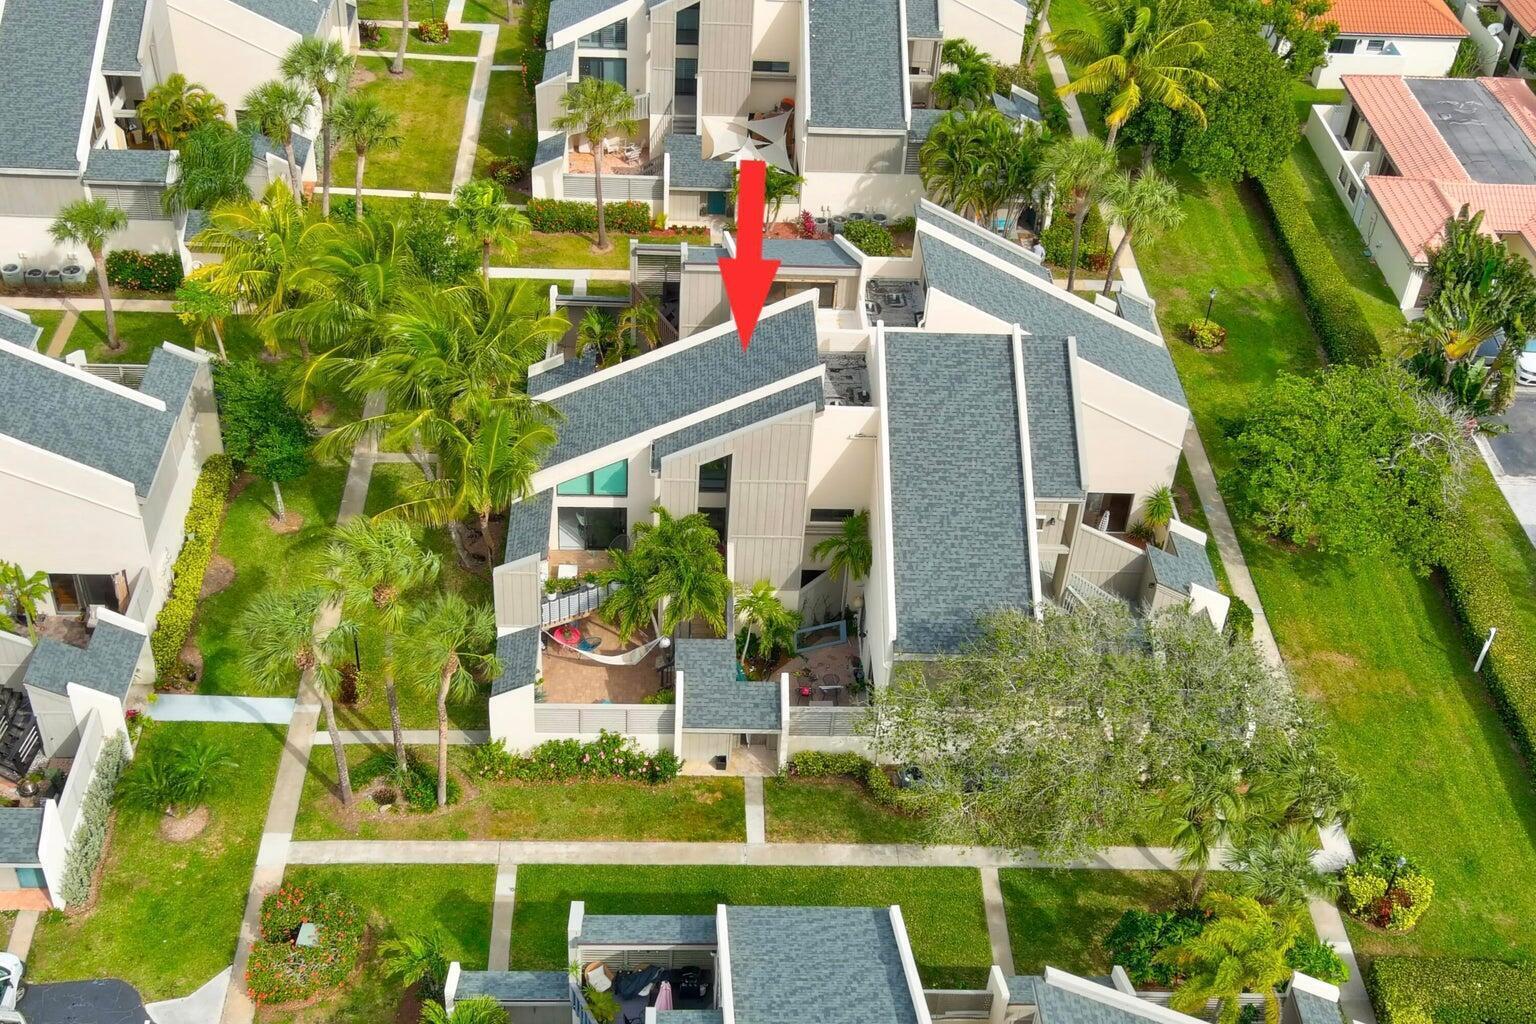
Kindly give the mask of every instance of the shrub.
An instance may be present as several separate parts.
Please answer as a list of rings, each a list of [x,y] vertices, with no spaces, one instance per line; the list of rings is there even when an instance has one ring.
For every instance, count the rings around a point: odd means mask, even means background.
[[[404,801],[413,811],[430,812],[437,809],[436,794],[436,767],[423,762],[413,751],[408,751],[406,765],[402,768],[396,761],[393,750],[375,752],[364,760],[352,773],[355,782],[365,785],[383,777],[399,790]],[[461,796],[457,780],[450,774],[447,787],[448,804],[456,804]]]
[[[1413,928],[1433,900],[1434,883],[1417,865],[1392,847],[1382,844],[1364,848],[1355,863],[1346,866],[1342,874],[1343,892],[1341,902],[1346,912],[1377,927],[1390,931],[1407,931]]]
[[[359,43],[364,48],[374,48],[382,41],[382,31],[379,25],[373,21],[359,20]]]
[[[1258,179],[1259,187],[1287,260],[1298,278],[1309,317],[1331,361],[1364,364],[1372,362],[1381,355],[1379,342],[1370,328],[1347,280],[1312,218],[1306,190],[1294,165],[1287,161]]]
[[[1051,136],[1058,137],[1071,137],[1071,131],[1069,115],[1057,93],[1051,73],[1043,60],[1036,74],[1034,91],[1038,97],[1044,125]]]
[[[252,947],[245,977],[248,993],[257,1005],[300,1001],[343,983],[353,971],[361,952],[365,917],[355,904],[336,893],[311,893],[296,886],[284,885],[264,899],[261,910],[261,939]],[[318,932],[314,945],[299,946],[294,943],[301,924],[314,924]]]
[[[1227,336],[1227,329],[1214,321],[1202,318],[1188,323],[1186,327],[1186,338],[1194,347],[1203,351],[1212,351],[1224,346]]]
[[[487,176],[502,187],[504,194],[514,192],[526,174],[526,167],[520,162],[512,158],[497,158],[488,165]]]
[[[1524,1024],[1536,1018],[1536,966],[1483,959],[1377,957],[1367,975],[1367,985],[1381,1024]]]
[[[441,19],[430,19],[419,22],[416,31],[418,38],[425,42],[433,44],[444,44],[448,42],[450,37],[449,27],[446,21]]]
[[[1105,271],[1108,265],[1107,229],[1098,208],[1095,204],[1090,209],[1083,227],[1078,256],[1078,268],[1093,271]],[[1073,232],[1073,220],[1068,204],[1060,203],[1057,207],[1050,226],[1042,234],[1040,240],[1046,251],[1046,260],[1055,266],[1065,268],[1070,264]]]
[[[1133,908],[1126,910],[1104,939],[1103,944],[1114,963],[1124,967],[1134,984],[1168,986],[1176,980],[1172,967],[1156,958],[1163,950],[1178,946],[1201,933],[1205,926],[1206,916],[1201,910],[1187,909],[1152,912]]]
[[[58,896],[67,904],[77,904],[89,899],[91,881],[105,848],[111,810],[112,796],[126,761],[126,742],[122,734],[116,734],[103,745],[93,776],[83,797],[78,825],[68,848]]]
[[[1225,629],[1229,636],[1237,640],[1247,640],[1252,638],[1254,623],[1254,615],[1251,607],[1242,599],[1236,596],[1231,596]]]
[[[595,204],[575,200],[535,199],[528,201],[526,213],[533,230],[546,233],[565,232],[590,232],[596,230],[597,225]],[[652,219],[649,205],[638,201],[604,203],[608,230],[623,234],[641,234],[651,229]]]
[[[785,774],[805,778],[822,778],[843,777],[861,783],[870,797],[878,803],[894,809],[909,812],[913,809],[904,792],[894,785],[884,769],[877,764],[855,753],[849,752],[834,753],[818,751],[801,751],[788,758]]]
[[[491,742],[476,745],[469,747],[466,755],[469,771],[478,778],[487,779],[505,779],[511,777],[517,763],[518,757],[506,749],[505,739],[498,739]]]
[[[815,238],[817,233],[817,228],[813,214],[809,211],[802,211],[798,219],[798,229],[801,237],[807,239]]]
[[[905,216],[892,221],[888,225],[889,231],[894,235],[910,234],[916,231],[916,219],[912,216]]]
[[[189,509],[184,520],[184,542],[173,566],[173,578],[168,597],[158,616],[150,642],[158,677],[172,679],[179,674],[181,652],[195,617],[203,580],[222,520],[231,482],[231,461],[227,456],[221,454],[208,457],[193,491]]]
[[[105,260],[108,282],[113,286],[139,291],[171,293],[181,284],[183,275],[179,256],[173,253],[148,253],[130,249],[109,251]]]
[[[1502,16],[1501,12],[1497,6],[1479,6],[1477,9],[1479,20],[1483,25],[1489,26],[1502,22]]]
[[[895,250],[891,233],[883,226],[867,220],[847,221],[843,229],[843,234],[847,241],[868,255],[880,257],[891,256]]]
[[[1348,981],[1350,973],[1347,965],[1331,946],[1314,938],[1302,937],[1297,940],[1286,955],[1286,962],[1292,969],[1333,985],[1341,985]]]
[[[1477,76],[1480,70],[1481,58],[1481,53],[1476,41],[1470,37],[1462,39],[1454,56],[1453,61],[1447,73],[1448,77],[1468,78]]]
[[[597,740],[586,742],[574,739],[548,741],[537,746],[528,755],[518,758],[511,775],[523,781],[565,781],[579,779],[620,779],[658,784],[676,779],[682,761],[670,750],[649,754],[641,750],[632,738],[603,730]]]

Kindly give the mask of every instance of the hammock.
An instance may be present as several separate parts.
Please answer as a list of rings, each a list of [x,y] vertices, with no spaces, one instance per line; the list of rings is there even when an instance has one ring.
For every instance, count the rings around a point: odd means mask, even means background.
[[[598,663],[611,666],[634,666],[644,660],[663,638],[659,637],[633,650],[615,655],[604,655],[582,649],[576,645],[568,644],[555,637],[552,632],[545,630],[546,635],[555,641],[562,649],[582,656]]]

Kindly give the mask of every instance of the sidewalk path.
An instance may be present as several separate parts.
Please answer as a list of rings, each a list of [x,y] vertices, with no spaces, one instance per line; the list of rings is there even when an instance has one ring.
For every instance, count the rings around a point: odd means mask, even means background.
[[[517,864],[503,861],[498,863],[493,900],[493,908],[488,967],[492,971],[508,970],[513,919],[514,916]]]
[[[1015,972],[1004,901],[1001,891],[998,869],[994,867],[984,867],[980,870],[982,894],[993,964],[1000,966],[1008,976]]]
[[[584,269],[533,267],[505,267],[491,266],[490,271],[491,279],[506,278],[569,280],[579,283],[590,281],[605,281],[628,282],[631,274],[627,268],[588,268]]]
[[[371,745],[389,745],[394,741],[391,729],[375,729],[371,730],[340,730],[342,744]],[[488,730],[448,730],[448,741],[450,745],[476,745],[489,742],[490,734]],[[402,739],[408,745],[437,745],[437,729],[402,729]],[[316,733],[313,740],[314,746],[329,746],[332,742],[330,732],[322,730]]]
[[[746,841],[750,844],[761,844],[766,842],[765,829],[764,794],[764,784],[762,776],[747,776],[744,780],[745,799]]]
[[[74,311],[79,312],[103,310],[104,306],[99,296],[93,297],[70,294],[57,297],[47,296],[6,296],[2,303],[18,310],[36,309]],[[173,300],[153,299],[114,298],[113,307],[115,312],[174,312]]]
[[[291,698],[178,694],[163,694],[149,707],[149,716],[157,721],[232,723],[239,724],[287,724],[294,715],[295,700]]]
[[[404,199],[408,199],[419,196],[424,199],[439,201],[451,201],[452,197],[451,193],[410,190],[388,189],[364,187],[362,191],[364,197],[374,197]]]
[[[44,353],[51,357],[57,358],[61,357],[79,319],[78,314],[66,300],[64,304],[65,312],[49,342]]]
[[[480,43],[460,140],[452,183],[455,189],[472,178],[491,77],[492,64],[498,42],[498,29],[492,25],[480,29]]]

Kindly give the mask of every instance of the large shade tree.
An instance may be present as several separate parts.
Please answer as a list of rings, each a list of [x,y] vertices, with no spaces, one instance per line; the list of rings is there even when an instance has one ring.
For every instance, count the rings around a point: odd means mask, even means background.
[[[82,245],[91,256],[104,311],[108,349],[114,353],[122,351],[123,345],[118,334],[114,307],[106,267],[105,255],[111,237],[126,229],[128,220],[126,213],[109,205],[105,198],[75,200],[61,208],[49,228],[50,235],[57,243]]]
[[[597,226],[596,251],[605,252],[611,248],[607,233],[602,184],[602,171],[605,143],[613,135],[628,136],[635,132],[639,123],[634,114],[634,101],[622,84],[593,77],[583,77],[560,97],[564,110],[553,119],[552,125],[555,129],[572,133],[580,132],[588,137],[594,156],[594,180]]]

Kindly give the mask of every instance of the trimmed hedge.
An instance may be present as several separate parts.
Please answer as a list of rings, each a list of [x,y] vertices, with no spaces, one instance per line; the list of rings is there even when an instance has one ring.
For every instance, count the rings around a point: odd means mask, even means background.
[[[816,751],[801,751],[789,757],[784,773],[790,777],[813,778],[847,778],[862,784],[871,798],[883,805],[900,811],[913,812],[915,808],[904,792],[895,786],[883,768],[858,754],[849,752],[835,753]]]
[[[222,521],[232,478],[231,460],[219,453],[207,459],[193,491],[190,506],[184,520],[184,542],[174,564],[170,594],[160,612],[150,642],[158,677],[171,679],[180,669],[180,654],[194,620],[203,580]]]
[[[891,232],[881,225],[871,221],[860,220],[847,222],[842,231],[847,241],[868,255],[879,257],[888,257],[894,254],[894,244]]]
[[[1525,1024],[1536,1019],[1536,966],[1494,960],[1442,958],[1377,957],[1367,975],[1367,986],[1381,1024]]]
[[[546,233],[595,231],[597,227],[596,204],[579,201],[534,198],[528,201],[526,213],[533,230]],[[643,234],[652,228],[652,215],[648,204],[636,201],[604,203],[607,230],[623,234]]]
[[[1256,180],[1283,250],[1298,280],[1309,317],[1331,361],[1365,365],[1381,356],[1380,343],[1367,323],[1347,279],[1308,212],[1308,201],[1298,170],[1288,161]]]
[[[125,737],[119,732],[103,745],[95,770],[82,801],[79,823],[69,846],[59,893],[66,905],[82,903],[89,898],[92,879],[105,849],[113,795],[127,759]]]
[[[142,291],[162,293],[173,292],[182,283],[183,273],[179,256],[173,253],[147,253],[132,249],[110,250],[105,259],[108,281],[113,286]]]

